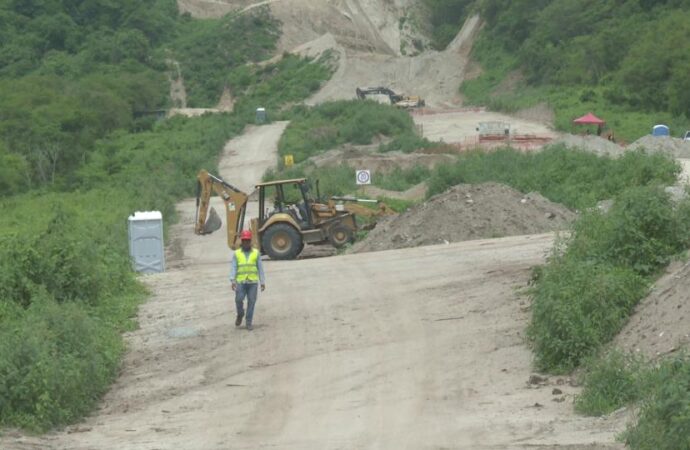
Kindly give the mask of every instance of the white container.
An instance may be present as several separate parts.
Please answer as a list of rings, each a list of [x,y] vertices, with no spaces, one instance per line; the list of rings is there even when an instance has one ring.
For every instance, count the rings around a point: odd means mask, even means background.
[[[137,212],[128,218],[128,230],[130,255],[134,270],[141,273],[148,274],[164,272],[165,268],[165,262],[162,213],[158,211],[150,211],[148,212]]]

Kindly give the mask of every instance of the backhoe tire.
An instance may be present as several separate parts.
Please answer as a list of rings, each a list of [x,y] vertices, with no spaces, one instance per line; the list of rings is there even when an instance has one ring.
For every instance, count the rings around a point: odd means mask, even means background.
[[[301,234],[293,227],[287,224],[281,223],[273,225],[263,232],[262,239],[262,247],[266,254],[273,260],[291,260],[296,258],[303,248],[303,240]]]
[[[328,233],[328,237],[329,241],[333,247],[337,248],[341,248],[348,244],[352,243],[354,240],[354,233],[352,229],[344,225],[340,224],[335,224],[329,228]]]

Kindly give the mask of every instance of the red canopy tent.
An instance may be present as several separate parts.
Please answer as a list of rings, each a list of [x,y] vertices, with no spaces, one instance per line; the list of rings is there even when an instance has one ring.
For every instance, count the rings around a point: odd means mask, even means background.
[[[597,125],[602,126],[607,122],[597,117],[591,112],[573,121],[574,124],[583,125]]]

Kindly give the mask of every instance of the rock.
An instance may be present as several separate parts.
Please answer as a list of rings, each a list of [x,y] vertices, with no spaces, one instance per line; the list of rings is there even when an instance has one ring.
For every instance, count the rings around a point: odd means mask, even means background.
[[[529,377],[528,383],[531,385],[536,385],[545,384],[548,380],[549,379],[544,377],[534,374]]]
[[[563,393],[563,391],[557,388],[554,388],[552,392],[552,395],[562,395]]]

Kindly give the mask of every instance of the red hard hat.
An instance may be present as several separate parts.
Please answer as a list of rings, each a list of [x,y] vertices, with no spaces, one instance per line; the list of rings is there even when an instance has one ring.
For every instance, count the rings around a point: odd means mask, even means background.
[[[249,230],[245,230],[241,232],[240,237],[241,240],[252,240],[252,232]]]

